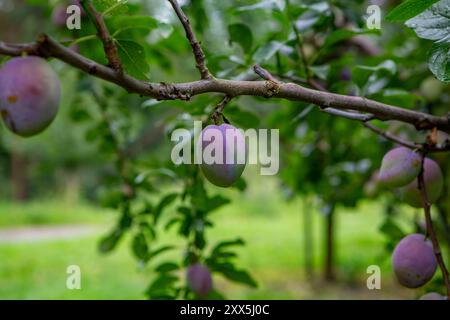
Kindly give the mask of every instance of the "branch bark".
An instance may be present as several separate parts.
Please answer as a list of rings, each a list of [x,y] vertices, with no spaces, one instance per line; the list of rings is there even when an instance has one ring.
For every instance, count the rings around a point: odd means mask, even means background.
[[[99,39],[102,41],[104,49],[105,54],[109,64],[112,68],[121,73],[123,72],[122,66],[119,55],[118,50],[113,38],[111,37],[105,22],[102,14],[98,13],[91,1],[87,0],[81,0],[81,3],[94,25],[97,30]]]
[[[195,59],[196,63],[196,67],[197,67],[200,73],[202,79],[211,79],[213,78],[208,69],[205,61],[206,59],[203,51],[191,27],[190,22],[188,18],[184,13],[176,0],[168,0],[172,6],[177,16],[182,24],[186,34],[186,36],[190,43]]]
[[[175,99],[188,100],[193,96],[208,93],[222,93],[233,97],[245,95],[272,98],[280,98],[311,103],[324,108],[333,108],[346,111],[352,110],[358,112],[369,113],[381,120],[395,120],[414,125],[418,131],[436,128],[444,132],[450,133],[450,124],[448,116],[436,116],[425,113],[401,108],[361,97],[342,95],[310,89],[293,83],[283,83],[279,82],[275,84],[271,81],[245,81],[218,79],[214,78],[184,83],[152,83],[139,80],[125,74],[121,74],[110,68],[87,58],[65,47],[46,35],[41,35],[36,43],[22,44],[9,44],[0,42],[0,54],[12,56],[20,56],[24,54],[36,55],[46,57],[53,57],[94,76],[116,84],[131,92],[161,100],[168,100]]]

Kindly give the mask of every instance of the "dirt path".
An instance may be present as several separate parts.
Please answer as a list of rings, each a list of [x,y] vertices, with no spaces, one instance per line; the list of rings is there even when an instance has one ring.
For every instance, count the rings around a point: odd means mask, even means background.
[[[27,227],[0,229],[0,243],[7,243],[30,242],[60,239],[67,239],[80,237],[95,233],[99,228],[91,225],[60,225],[58,226],[49,226]]]

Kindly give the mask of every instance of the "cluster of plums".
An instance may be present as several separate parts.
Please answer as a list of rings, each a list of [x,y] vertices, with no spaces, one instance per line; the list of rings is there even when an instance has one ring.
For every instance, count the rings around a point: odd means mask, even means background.
[[[246,155],[247,149],[245,138],[240,130],[229,124],[224,124],[220,125],[210,125],[204,128],[200,135],[199,146],[201,150],[205,150],[210,146],[215,145],[214,149],[219,151],[222,150],[223,163],[214,163],[208,164],[204,158],[200,167],[205,177],[213,184],[220,187],[229,187],[239,179],[245,169],[246,163],[239,163],[237,160],[237,155],[240,154]],[[226,163],[227,155],[235,155],[235,161],[230,161],[233,163]],[[213,132],[219,133],[219,136],[214,136]],[[230,136],[233,140],[230,141]]]
[[[41,58],[32,56],[20,57],[13,58],[6,62],[0,70],[0,113],[5,124],[12,132],[20,136],[27,137],[35,135],[41,132],[48,127],[55,117],[59,108],[60,98],[60,83],[58,77],[45,60]]]
[[[423,206],[420,192],[418,186],[418,178],[421,168],[422,156],[418,153],[406,147],[400,147],[390,151],[384,156],[378,176],[378,184],[383,187],[395,189],[401,200],[414,207],[419,208]],[[429,202],[432,203],[436,202],[440,196],[443,188],[443,174],[438,164],[433,160],[429,158],[424,159],[423,170],[424,180]]]
[[[378,186],[394,189],[402,201],[416,208],[423,207],[422,198],[418,184],[418,176],[422,168],[422,156],[418,153],[406,147],[399,147],[388,152],[384,157],[377,178]],[[423,234],[410,234],[402,239],[395,248],[392,257],[393,270],[399,283],[408,288],[417,288],[426,284],[433,276],[437,268],[437,264],[432,244]],[[423,162],[423,172],[424,182],[429,202],[433,203],[437,201],[441,194],[444,182],[443,175],[439,166],[436,162],[426,157]],[[428,293],[420,299],[444,299],[446,298],[437,293]]]

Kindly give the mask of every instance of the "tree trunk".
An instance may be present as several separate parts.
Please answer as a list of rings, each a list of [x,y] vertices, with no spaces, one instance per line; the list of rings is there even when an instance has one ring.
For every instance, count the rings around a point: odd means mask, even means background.
[[[325,263],[324,276],[325,280],[329,281],[333,281],[335,279],[334,264],[334,257],[335,253],[334,242],[334,221],[335,205],[331,203],[331,207],[326,217],[326,230],[325,253]]]
[[[308,279],[312,279],[314,275],[314,263],[313,259],[314,255],[313,240],[313,212],[310,210],[311,206],[311,199],[308,198],[303,201],[303,219],[304,251],[304,257],[305,261],[304,262],[305,272]]]
[[[25,202],[28,198],[28,189],[27,168],[28,164],[26,159],[24,155],[19,152],[12,151],[10,157],[10,172],[12,192],[12,197],[14,201],[19,202]]]

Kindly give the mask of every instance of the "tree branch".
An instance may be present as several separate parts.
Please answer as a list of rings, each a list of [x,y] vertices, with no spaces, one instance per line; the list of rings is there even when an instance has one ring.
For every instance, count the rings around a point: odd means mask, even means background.
[[[425,151],[422,155],[422,161],[421,170],[418,177],[418,187],[420,191],[423,205],[426,223],[427,236],[431,239],[435,256],[443,277],[444,283],[446,287],[447,292],[447,296],[450,300],[450,284],[449,273],[445,265],[442,255],[438,239],[434,229],[433,224],[431,217],[431,206],[429,202],[427,193],[426,186],[424,179],[424,161],[426,153]]]
[[[118,50],[113,38],[110,35],[102,14],[98,13],[94,6],[90,0],[81,0],[80,2],[90,18],[98,32],[98,36],[103,44],[105,54],[109,64],[112,68],[121,73],[122,73],[122,66],[119,55]]]
[[[182,24],[186,34],[186,36],[190,43],[195,58],[196,64],[201,76],[201,79],[212,79],[212,76],[209,71],[206,65],[205,60],[205,56],[199,42],[198,42],[194,33],[191,27],[188,17],[184,13],[176,0],[168,0],[172,6],[177,16]]]
[[[420,144],[405,140],[402,139],[388,132],[386,132],[379,128],[369,123],[365,122],[364,121],[363,125],[377,134],[385,138],[386,139],[391,141],[395,143],[412,149],[418,149],[422,148],[422,145]]]
[[[24,54],[36,55],[46,57],[54,57],[78,69],[97,77],[121,86],[129,92],[151,97],[161,100],[170,100],[175,99],[188,100],[193,96],[208,93],[221,93],[235,97],[244,95],[271,98],[280,98],[311,103],[324,108],[332,108],[347,111],[351,110],[374,115],[378,120],[395,120],[413,125],[419,130],[424,130],[436,128],[450,134],[450,124],[448,116],[436,116],[425,113],[401,108],[361,97],[342,95],[310,89],[293,83],[283,83],[279,82],[275,85],[269,81],[246,81],[217,79],[213,78],[184,83],[150,83],[136,79],[126,74],[120,74],[108,67],[87,58],[65,47],[46,35],[41,35],[36,43],[22,44],[9,44],[0,42],[0,54],[12,56],[20,56]]]

